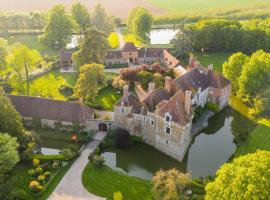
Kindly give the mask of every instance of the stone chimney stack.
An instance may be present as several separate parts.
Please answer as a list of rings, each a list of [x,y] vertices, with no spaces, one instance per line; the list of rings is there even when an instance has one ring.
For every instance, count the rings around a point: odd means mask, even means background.
[[[129,93],[129,87],[130,86],[126,85],[124,86],[123,87],[123,96],[127,96]]]
[[[165,78],[165,88],[169,93],[170,91],[171,81],[171,77],[167,76]]]
[[[151,82],[149,83],[148,84],[148,94],[151,94],[155,89],[155,83]]]
[[[188,113],[186,114],[190,114],[191,108],[191,100],[192,92],[187,90],[185,93],[185,111]]]

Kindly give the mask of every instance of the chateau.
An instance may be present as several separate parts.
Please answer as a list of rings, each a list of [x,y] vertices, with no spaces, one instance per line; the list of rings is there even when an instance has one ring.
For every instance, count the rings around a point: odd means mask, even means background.
[[[106,66],[110,66],[116,64],[125,64],[129,66],[132,65],[151,64],[156,63],[158,62],[167,66],[168,67],[174,67],[178,65],[179,63],[180,62],[165,49],[161,48],[139,48],[139,49],[131,42],[127,42],[121,50],[109,50],[106,52],[105,59],[105,64]]]
[[[133,92],[129,92],[129,86],[124,86],[123,97],[117,103],[114,108],[115,118],[115,122],[121,127],[130,131],[131,134],[142,137],[143,141],[177,160],[182,161],[189,146],[192,139],[191,131],[195,108],[199,106],[205,106],[206,102],[216,103],[221,110],[228,104],[231,88],[230,81],[226,79],[222,76],[214,72],[211,64],[207,68],[200,66],[192,57],[186,71],[173,80],[169,77],[165,77],[165,87],[156,89],[154,83],[148,83],[148,92],[144,92],[145,96],[140,95],[136,96]]]

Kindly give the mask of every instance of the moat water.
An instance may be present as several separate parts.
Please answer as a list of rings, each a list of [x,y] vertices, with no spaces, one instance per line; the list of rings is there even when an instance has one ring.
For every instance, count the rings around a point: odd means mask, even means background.
[[[152,31],[150,33],[150,44],[169,44],[171,39],[173,39],[177,32],[176,30],[172,29],[152,29]]]
[[[152,147],[141,143],[136,144],[130,148],[125,150],[114,148],[109,148],[102,154],[106,161],[105,164],[115,170],[120,171],[129,175],[149,180],[158,169],[166,169],[177,168],[184,172],[190,172],[193,177],[204,177],[210,175],[214,175],[219,167],[229,160],[236,150],[236,144],[242,134],[246,134],[252,131],[254,124],[248,119],[230,108],[228,108],[209,120],[209,127],[201,131],[201,133],[195,137],[184,159],[181,163],[160,152]]]

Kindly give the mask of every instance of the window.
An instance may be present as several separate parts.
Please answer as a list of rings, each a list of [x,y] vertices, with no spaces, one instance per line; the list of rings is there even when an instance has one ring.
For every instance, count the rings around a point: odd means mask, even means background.
[[[166,133],[169,134],[171,133],[171,129],[168,127],[166,127]]]
[[[166,122],[169,122],[170,120],[170,118],[167,114],[166,118]]]
[[[168,123],[171,121],[171,115],[169,113],[165,113],[165,122]]]
[[[154,120],[151,120],[151,125],[154,126]]]
[[[132,55],[131,51],[130,53],[130,57]]]
[[[123,114],[124,112],[124,108],[122,106],[121,111]]]
[[[168,144],[168,140],[166,140],[166,144]]]

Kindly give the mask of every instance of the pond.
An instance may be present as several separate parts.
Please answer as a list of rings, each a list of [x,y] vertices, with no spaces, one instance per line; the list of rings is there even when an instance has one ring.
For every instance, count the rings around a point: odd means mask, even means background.
[[[169,44],[171,39],[173,39],[177,32],[177,30],[171,29],[153,29],[150,33],[150,44]]]
[[[235,151],[236,147],[235,141],[238,141],[242,134],[246,134],[252,130],[255,125],[249,120],[237,112],[229,108],[228,108],[209,120],[209,127],[203,130],[193,141],[184,159],[181,163],[176,161],[155,149],[145,144],[139,143],[130,148],[131,149],[124,150],[113,148],[109,148],[104,151],[102,155],[105,157],[105,164],[115,170],[120,171],[129,175],[149,180],[158,169],[164,169],[177,168],[185,172],[190,172],[194,178],[197,177],[204,177],[210,175],[214,175],[219,167],[224,163],[228,161]]]

